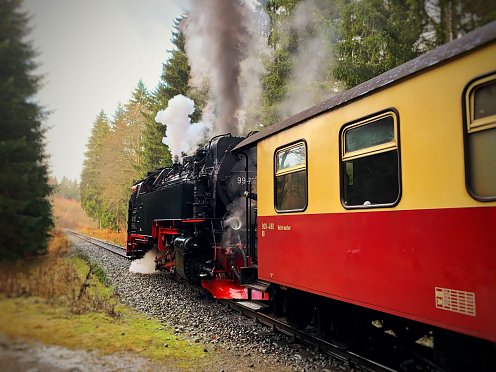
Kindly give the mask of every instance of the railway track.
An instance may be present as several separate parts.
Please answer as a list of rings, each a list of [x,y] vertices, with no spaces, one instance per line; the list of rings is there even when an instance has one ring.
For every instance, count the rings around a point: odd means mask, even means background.
[[[389,363],[379,362],[361,354],[350,350],[343,350],[326,340],[319,337],[317,330],[310,327],[304,330],[299,330],[288,324],[285,320],[263,312],[263,306],[255,301],[216,300],[220,303],[271,328],[275,331],[291,337],[293,341],[302,343],[341,362],[343,367],[348,370],[361,371],[408,371],[419,370],[419,361],[423,364],[420,369],[424,371],[441,371],[436,365],[431,365],[420,357],[414,355],[415,351],[407,351],[411,357],[417,360],[409,366],[402,366],[398,361]],[[128,259],[125,249],[121,246],[69,230],[68,233],[101,248]],[[202,288],[195,287],[193,288],[205,295],[211,295]],[[390,359],[398,359],[397,355],[396,357]],[[396,348],[393,344],[391,347]]]
[[[219,302],[233,309],[270,327],[274,330],[289,336],[296,342],[300,342],[334,358],[342,362],[343,366],[349,370],[360,371],[396,371],[397,369],[392,368],[384,364],[379,363],[371,359],[351,351],[343,350],[318,336],[316,329],[309,327],[304,330],[298,330],[287,323],[284,319],[263,313],[252,308],[247,303],[255,303],[257,302],[244,301],[220,300]]]
[[[91,243],[99,247],[107,250],[113,253],[126,258],[130,260],[130,257],[127,256],[125,248],[116,244],[112,243],[96,238],[85,235],[71,230],[67,230],[66,232],[81,239]]]
[[[378,328],[373,327],[367,334],[370,342],[374,344],[373,350],[365,351],[360,351],[352,349],[345,350],[320,337],[316,328],[309,326],[303,330],[296,329],[287,323],[284,318],[280,318],[253,309],[252,305],[245,306],[250,303],[256,304],[256,301],[244,301],[218,300],[223,304],[245,315],[273,328],[274,330],[289,336],[296,342],[300,342],[313,348],[342,362],[345,367],[354,371],[415,371],[444,372],[444,369],[432,361],[425,353],[424,346],[410,347],[400,344],[396,338]]]

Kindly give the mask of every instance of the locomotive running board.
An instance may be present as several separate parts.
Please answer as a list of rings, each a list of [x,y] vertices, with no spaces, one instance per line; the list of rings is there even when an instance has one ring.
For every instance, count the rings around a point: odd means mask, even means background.
[[[254,311],[261,312],[268,309],[270,307],[269,306],[263,303],[250,301],[237,301],[236,304],[240,306]]]
[[[268,300],[268,295],[258,290],[252,290],[250,295],[250,289],[244,286],[238,284],[232,280],[228,279],[212,279],[210,280],[202,280],[201,283],[202,287],[206,289],[211,293],[214,298],[219,299],[224,299],[247,300],[251,299],[254,300]]]
[[[271,285],[271,283],[260,280],[257,279],[255,282],[248,284],[243,285],[247,288],[264,293],[267,292],[268,289]]]

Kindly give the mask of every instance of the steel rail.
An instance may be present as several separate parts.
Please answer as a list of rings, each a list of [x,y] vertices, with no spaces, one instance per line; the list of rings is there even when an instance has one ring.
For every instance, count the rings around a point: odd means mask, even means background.
[[[66,232],[71,234],[79,238],[95,245],[120,256],[125,258],[130,259],[126,254],[125,248],[116,244],[105,241],[104,240],[92,237],[70,230],[66,230]]]

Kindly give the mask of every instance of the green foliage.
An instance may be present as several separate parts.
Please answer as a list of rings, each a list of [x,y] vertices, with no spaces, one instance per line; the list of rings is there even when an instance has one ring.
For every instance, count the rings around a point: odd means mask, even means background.
[[[484,0],[439,0],[434,4],[426,0],[426,5],[430,7],[431,11],[428,21],[429,30],[434,30],[435,39],[431,40],[431,45],[436,46],[449,42],[474,29],[496,19],[496,2]]]
[[[106,139],[110,133],[110,124],[105,113],[102,110],[98,115],[94,123],[89,141],[87,145],[81,178],[80,190],[81,196],[81,204],[83,208],[90,217],[99,222],[100,227],[104,227],[108,218],[108,213],[104,205],[101,194],[102,189],[100,183],[101,173],[101,157],[104,144]]]
[[[127,205],[130,193],[130,187],[146,173],[146,166],[144,148],[146,148],[147,130],[154,116],[152,112],[152,99],[143,82],[139,81],[127,105],[119,105],[112,121],[108,120],[105,114],[101,112],[96,119],[89,142],[81,178],[81,195],[82,205],[89,216],[98,221],[101,228],[110,228],[117,231],[126,225],[127,215]]]
[[[265,4],[265,9],[270,18],[271,24],[271,29],[268,38],[268,44],[272,47],[273,51],[272,58],[264,61],[266,72],[261,78],[262,92],[262,105],[261,110],[260,125],[264,127],[272,125],[280,119],[278,111],[278,107],[282,100],[288,91],[287,83],[291,70],[290,54],[295,51],[297,42],[295,33],[290,29],[288,21],[300,0],[270,0]]]
[[[394,0],[386,2],[379,0],[367,0],[357,1],[350,1],[341,11],[341,39],[337,46],[338,59],[334,72],[337,78],[344,82],[345,86],[349,88],[374,77],[390,69],[419,55],[421,51],[417,43],[422,33],[425,20],[424,0]]]
[[[401,64],[435,47],[451,41],[476,28],[496,18],[496,3],[482,0],[440,0],[435,2],[430,0],[393,0],[389,1],[375,0],[352,0],[342,9],[340,27],[341,37],[337,46],[337,63],[334,69],[335,76],[342,81],[347,88],[353,87]]]
[[[21,0],[0,1],[0,121],[1,125],[0,136],[0,193],[0,258],[4,259],[30,255],[45,251],[52,222],[51,207],[48,198],[52,188],[48,185],[48,171],[45,152],[45,130],[42,123],[46,116],[45,110],[32,99],[40,87],[40,78],[32,74],[36,66],[34,59],[36,54],[32,46],[25,41],[28,30],[28,16],[20,10]]]
[[[339,86],[334,79],[332,72],[334,60],[334,46],[337,36],[336,26],[339,15],[339,9],[343,0],[331,0],[287,1],[279,0],[268,2],[266,8],[271,18],[271,32],[269,36],[269,44],[274,49],[272,59],[266,63],[266,72],[262,79],[262,105],[261,122],[262,126],[267,126],[313,105],[332,95]]]
[[[133,170],[131,174],[131,183],[128,179],[127,185],[144,177],[149,169],[146,156],[144,149],[147,148],[147,129],[150,124],[155,122],[154,119],[155,115],[153,111],[153,98],[145,87],[144,83],[140,80],[137,85],[132,95],[131,99],[126,106],[126,115],[127,132],[125,135],[124,145],[127,149],[125,155]]]
[[[293,13],[296,7],[301,0],[269,0],[265,5],[265,9],[270,18],[271,24],[271,30],[268,39],[268,44],[275,49],[288,38],[292,37],[288,31],[287,24],[287,20]],[[292,44],[287,42],[286,42],[286,44]]]
[[[287,85],[286,83],[291,70],[291,64],[289,58],[289,51],[281,48],[274,51],[274,56],[272,61],[267,64],[266,74],[262,78],[262,102],[261,125],[264,126],[269,126],[279,120],[278,110],[278,106],[287,92]]]

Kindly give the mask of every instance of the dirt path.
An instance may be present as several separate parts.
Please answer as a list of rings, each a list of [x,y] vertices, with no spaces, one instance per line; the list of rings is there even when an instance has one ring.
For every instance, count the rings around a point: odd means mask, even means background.
[[[57,346],[48,346],[36,343],[31,344],[23,342],[13,341],[0,334],[0,367],[4,371],[15,372],[19,371],[42,372],[54,372],[69,371],[74,372],[97,371],[120,371],[124,370],[157,371],[178,370],[171,366],[159,365],[151,362],[145,359],[134,356],[122,355],[107,355],[103,356],[94,351],[90,352],[79,350],[71,350]]]

